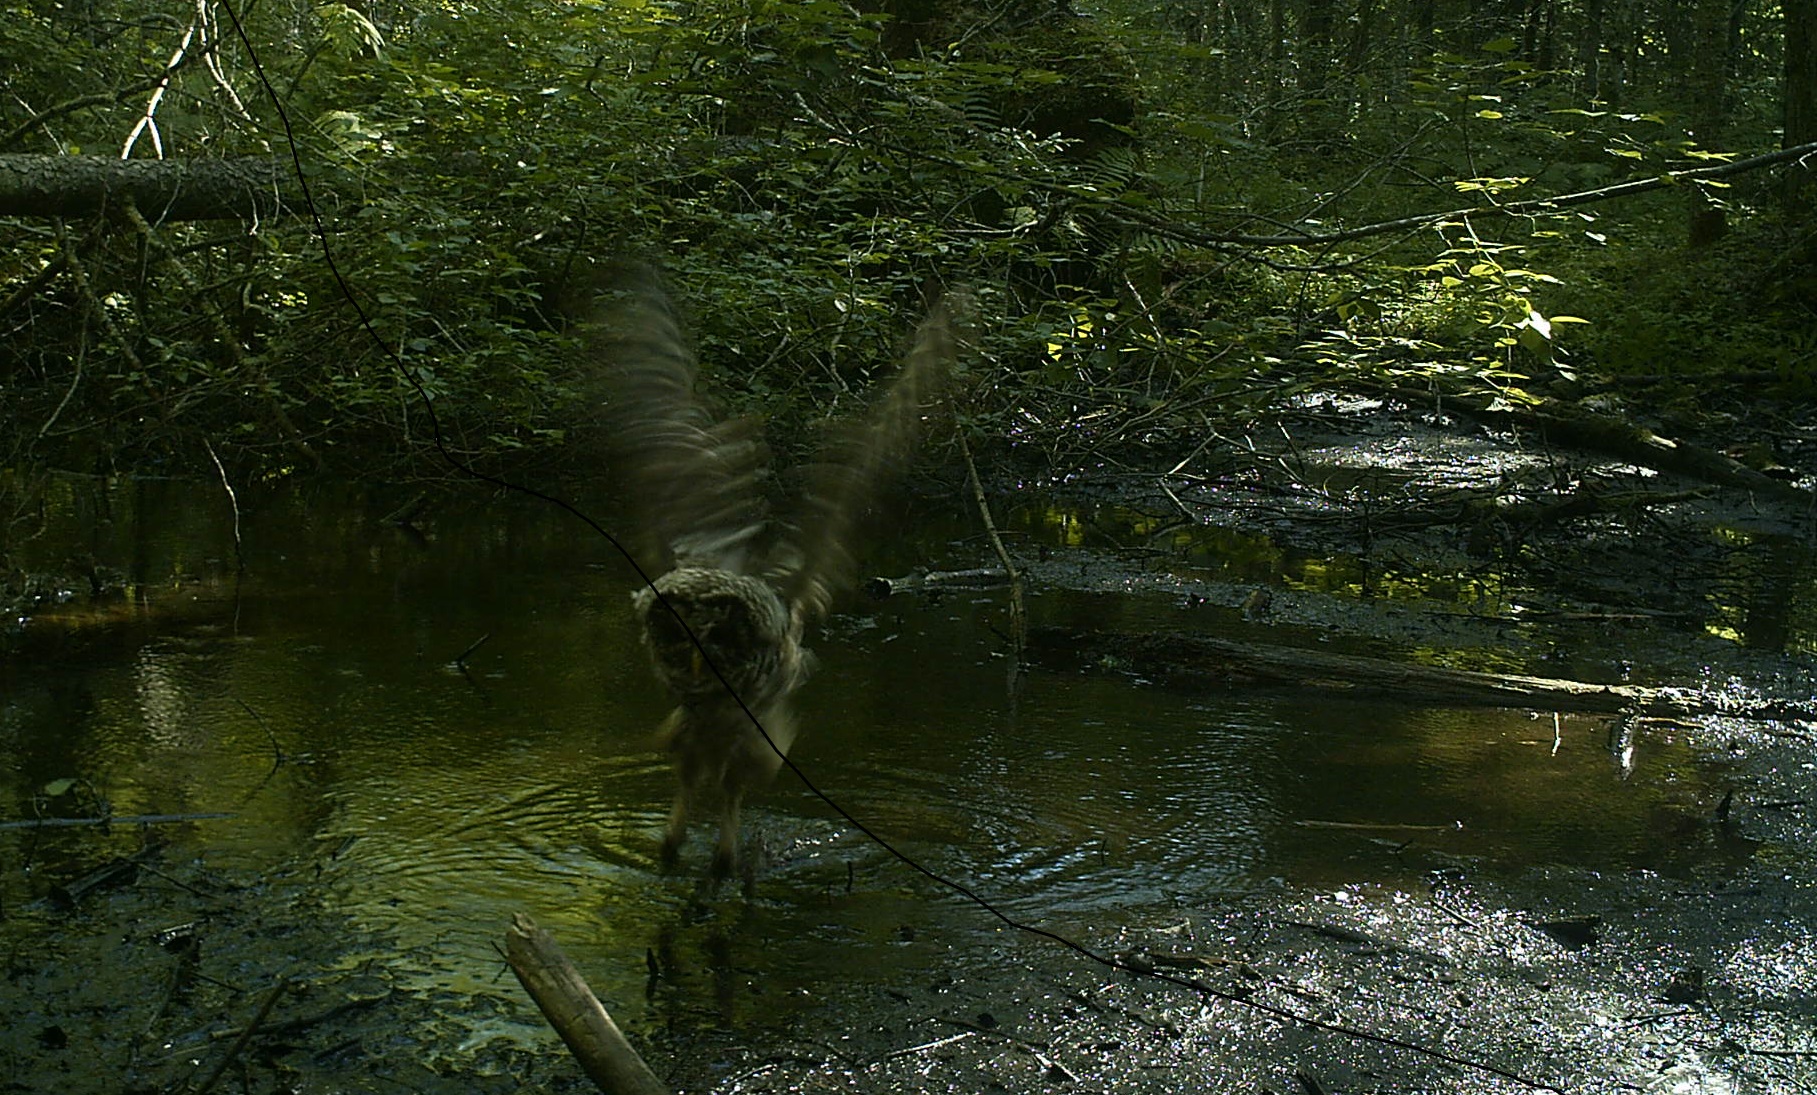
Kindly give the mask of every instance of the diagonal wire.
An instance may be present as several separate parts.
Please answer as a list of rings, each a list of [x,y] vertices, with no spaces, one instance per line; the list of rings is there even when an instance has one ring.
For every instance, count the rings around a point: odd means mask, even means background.
[[[1563,1093],[1563,1089],[1498,1066],[1397,1037],[1316,1018],[1195,979],[1174,975],[1099,951],[1066,936],[1017,919],[969,887],[926,866],[868,826],[823,790],[776,744],[753,711],[729,682],[699,639],[620,540],[588,514],[564,498],[477,469],[447,448],[438,414],[420,380],[385,339],[380,337],[336,261],[325,225],[315,204],[289,115],[264,70],[238,12],[228,0],[220,1],[281,124],[301,197],[328,270],[365,331],[417,393],[429,418],[436,453],[452,468],[467,477],[553,505],[584,523],[621,555],[639,579],[690,638],[705,665],[768,744],[805,788],[847,823],[907,867],[941,887],[954,892],[1008,928],[1048,940],[1099,966],[1176,986],[1263,1014],[1289,1025],[1298,1025],[1402,1050],[1440,1062],[1498,1077],[1537,1090]]]

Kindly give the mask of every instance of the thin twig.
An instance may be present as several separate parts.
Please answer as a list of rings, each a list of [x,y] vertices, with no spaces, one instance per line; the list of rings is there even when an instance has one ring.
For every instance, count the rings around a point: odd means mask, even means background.
[[[204,436],[203,443],[220,476],[221,482],[229,500],[233,518],[232,532],[235,549],[237,571],[243,573],[246,569],[241,532],[241,517],[236,494],[225,469],[210,441]]]
[[[287,990],[288,984],[282,976],[266,995],[253,1019],[231,1045],[193,1095],[206,1095],[215,1086],[230,1063],[235,1060],[281,996]]]
[[[1021,576],[1009,554],[1000,536],[989,506],[964,429],[959,428],[957,435],[973,497],[989,540],[1009,580],[1012,643],[1014,656],[1019,660],[1026,646],[1027,636],[1027,621]]]
[[[157,159],[164,159],[165,151],[155,118],[157,111],[171,85],[174,74],[183,66],[198,28],[197,23],[192,21],[165,67],[163,75],[158,81],[140,117],[125,140],[120,156],[123,160],[131,158],[135,144],[142,133],[149,131]]]
[[[286,762],[288,758],[275,734],[270,728],[266,721],[259,713],[243,700],[236,698],[236,702],[256,721],[265,732],[274,749],[274,770]]]
[[[481,635],[455,658],[453,663],[465,673],[467,660],[475,651],[490,639],[490,632]]]

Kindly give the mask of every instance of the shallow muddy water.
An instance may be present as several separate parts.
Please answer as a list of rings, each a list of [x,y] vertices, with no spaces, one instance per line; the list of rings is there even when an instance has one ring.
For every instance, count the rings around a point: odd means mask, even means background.
[[[299,873],[324,911],[425,955],[419,976],[443,988],[513,990],[492,945],[515,910],[551,927],[625,1024],[766,1026],[828,981],[887,980],[931,969],[941,948],[991,946],[1000,924],[898,864],[785,773],[747,816],[770,856],[753,897],[701,888],[712,835],[701,825],[675,872],[659,871],[654,852],[672,785],[652,737],[666,706],[648,671],[627,610],[634,577],[608,545],[562,512],[515,500],[489,500],[421,516],[410,533],[378,520],[401,500],[291,491],[242,502],[243,574],[236,575],[232,515],[218,492],[170,484],[66,485],[38,552],[84,554],[134,588],[134,600],[31,620],[0,680],[0,823],[47,817],[218,815],[152,825],[176,856],[226,871]],[[1413,886],[1447,862],[1673,871],[1697,868],[1728,851],[1685,836],[1725,793],[1725,774],[1659,724],[1614,741],[1607,718],[1337,701],[1311,695],[1167,692],[1115,674],[1012,673],[1001,635],[1002,593],[972,591],[931,600],[849,601],[813,642],[822,664],[800,700],[803,735],[792,757],[824,793],[900,850],[1029,921],[1062,930],[1115,928],[1120,914],[1285,883],[1335,887],[1362,881]],[[0,827],[5,907],[30,908],[56,885],[140,844],[139,826]],[[1271,628],[1189,609],[1170,591],[1084,592],[1047,586],[1031,593],[1034,623],[1196,629],[1275,642]],[[877,572],[990,564],[966,520],[933,513],[880,553]],[[1494,667],[1613,680],[1624,654],[1593,643],[1552,665]],[[1066,523],[1024,515],[1025,547],[1067,548]],[[646,957],[665,970],[662,987],[646,994]],[[35,917],[10,917],[0,936],[34,930]]]

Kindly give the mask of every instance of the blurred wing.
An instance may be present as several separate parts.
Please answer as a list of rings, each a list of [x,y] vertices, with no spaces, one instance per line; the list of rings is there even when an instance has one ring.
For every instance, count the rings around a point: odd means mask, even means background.
[[[956,353],[955,301],[950,297],[936,305],[920,326],[902,369],[881,400],[859,421],[840,426],[820,461],[808,468],[800,512],[789,536],[774,555],[772,571],[796,617],[803,619],[824,615],[836,595],[855,581],[857,542],[881,490],[907,467],[922,436],[924,416],[938,395]]]
[[[593,345],[603,366],[607,447],[619,478],[630,493],[638,522],[656,542],[658,568],[685,563],[743,572],[766,520],[761,481],[767,466],[767,452],[755,423],[745,419],[716,424],[695,393],[697,370],[673,306],[654,271],[640,269],[622,278],[593,327]]]

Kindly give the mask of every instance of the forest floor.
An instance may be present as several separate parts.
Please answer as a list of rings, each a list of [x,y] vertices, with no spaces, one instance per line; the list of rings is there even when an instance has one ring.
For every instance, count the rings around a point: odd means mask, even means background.
[[[1808,515],[1729,491],[1703,492],[1583,455],[1537,454],[1485,432],[1467,447],[1414,419],[1364,415],[1257,457],[1243,489],[1126,471],[1076,483],[1079,495],[1290,541],[1304,551],[1354,552],[1430,574],[1480,566],[1485,556],[1525,559],[1519,613],[1556,619],[1582,642],[1605,641],[1620,617],[1622,647],[1709,698],[1754,681],[1732,714],[1688,716],[1668,728],[1733,772],[1731,796],[1661,819],[1687,851],[1684,871],[1604,873],[1557,867],[1510,871],[1444,854],[1412,833],[1394,843],[1421,889],[1361,884],[1325,891],[1281,883],[1235,897],[1124,910],[1118,927],[1053,925],[1118,968],[1009,928],[956,948],[912,983],[831,985],[781,1033],[750,1042],[735,1032],[632,1030],[654,1071],[679,1090],[733,1092],[1457,1092],[1817,1092],[1817,759],[1809,617],[1759,620],[1793,637],[1768,650],[1674,626],[1721,590],[1721,529],[1793,551],[1801,561],[1771,596],[1796,602],[1810,582]],[[384,938],[352,930],[322,905],[315,862],[238,878],[149,849],[137,867],[67,897],[82,913],[71,917],[54,900],[9,904],[0,1091],[589,1091],[558,1042],[525,1038],[527,1004],[494,986],[470,992],[413,988],[435,955],[397,953]],[[1265,610],[1285,626],[1438,646],[1481,647],[1510,641],[1506,619],[1281,587]],[[1468,527],[1418,516],[1454,512],[1467,493],[1557,481],[1567,467],[1572,480],[1656,492],[1663,502],[1586,514],[1569,527],[1486,517]],[[1111,589],[1154,578],[1127,550],[1085,550],[1029,560],[1029,581]],[[1179,583],[1180,593],[1232,611],[1255,607],[1250,583]],[[1386,476],[1404,487],[1404,501],[1388,506],[1360,486]],[[201,975],[206,970],[234,970],[231,986]]]

